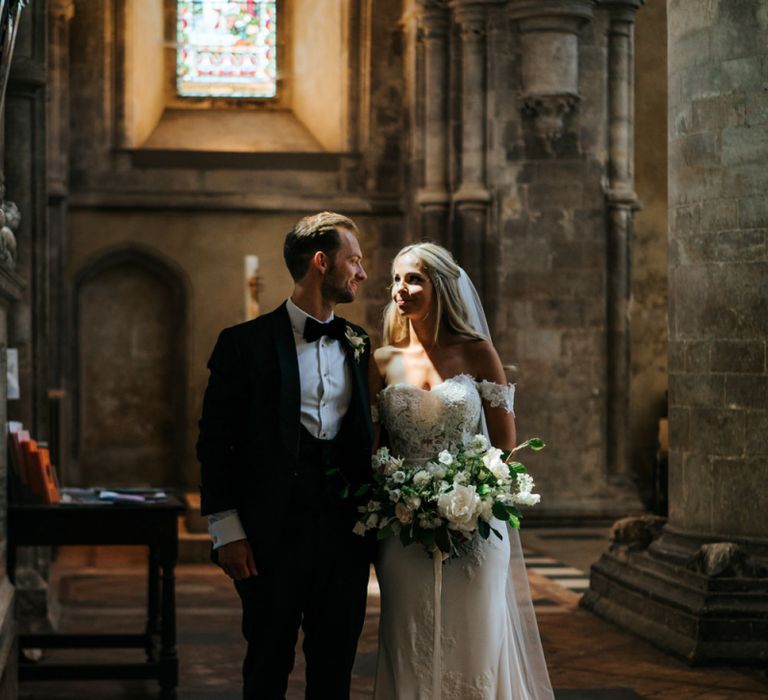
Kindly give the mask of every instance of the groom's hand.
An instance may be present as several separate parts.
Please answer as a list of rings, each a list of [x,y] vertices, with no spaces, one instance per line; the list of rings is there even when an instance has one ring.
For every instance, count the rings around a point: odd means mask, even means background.
[[[242,539],[231,542],[220,547],[217,551],[218,563],[228,576],[235,580],[240,580],[248,578],[251,576],[257,576],[258,572],[250,545],[246,539]]]

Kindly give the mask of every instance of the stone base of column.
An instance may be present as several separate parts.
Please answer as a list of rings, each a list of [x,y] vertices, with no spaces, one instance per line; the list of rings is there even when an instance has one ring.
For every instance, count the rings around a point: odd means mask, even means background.
[[[765,563],[768,552],[768,542],[756,541],[723,542],[716,536],[704,536],[680,531],[666,525],[658,539],[652,542],[654,534],[644,530],[639,517],[615,524],[611,547],[591,569],[590,590],[582,597],[581,606],[691,664],[720,663],[764,666],[768,660],[768,568]],[[624,522],[624,532],[633,531],[640,536],[615,534]]]

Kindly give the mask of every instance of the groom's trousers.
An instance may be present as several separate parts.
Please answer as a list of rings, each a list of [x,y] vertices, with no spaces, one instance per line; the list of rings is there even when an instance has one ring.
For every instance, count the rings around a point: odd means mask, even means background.
[[[335,441],[319,441],[302,428],[298,473],[286,525],[279,539],[279,544],[258,575],[235,584],[243,605],[242,629],[248,645],[243,671],[245,700],[281,700],[285,697],[288,677],[293,667],[299,628],[304,632],[303,649],[306,666],[306,700],[348,700],[357,641],[364,622],[369,563],[364,540],[351,532],[350,515],[326,489],[325,470],[332,466],[341,444],[341,434]]]

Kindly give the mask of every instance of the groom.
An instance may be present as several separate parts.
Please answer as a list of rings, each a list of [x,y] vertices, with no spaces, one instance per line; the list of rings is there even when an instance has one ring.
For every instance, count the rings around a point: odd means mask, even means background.
[[[362,329],[333,314],[336,304],[352,302],[366,276],[355,223],[340,214],[324,212],[301,219],[286,236],[283,255],[295,285],[290,298],[275,310],[256,319],[222,331],[209,361],[210,376],[204,399],[197,452],[202,469],[202,515],[208,515],[215,560],[234,581],[243,607],[242,629],[248,645],[243,670],[245,699],[274,700],[285,696],[299,628],[303,628],[307,700],[346,700],[349,696],[352,664],[364,618],[369,565],[365,541],[351,532],[356,513],[354,500],[340,498],[345,487],[351,493],[369,477],[372,433],[366,380],[370,346]]]

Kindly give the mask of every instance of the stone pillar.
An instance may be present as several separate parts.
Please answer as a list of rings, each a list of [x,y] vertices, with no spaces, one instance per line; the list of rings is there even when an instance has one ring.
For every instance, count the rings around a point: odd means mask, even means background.
[[[71,347],[67,332],[69,325],[66,320],[67,298],[64,269],[66,249],[67,215],[69,196],[69,57],[70,25],[75,9],[74,0],[48,0],[48,31],[49,49],[48,66],[47,163],[49,283],[48,290],[50,310],[48,332],[50,340],[48,351],[48,376],[49,400],[65,401],[64,383],[66,358],[61,348]],[[61,448],[66,442],[66,435],[62,435],[61,410],[50,411],[50,445],[60,479],[66,483],[68,475],[65,460],[69,451]]]
[[[609,146],[607,205],[608,233],[606,264],[607,297],[606,320],[607,397],[606,418],[606,464],[609,478],[619,486],[631,485],[629,400],[630,386],[630,326],[631,262],[630,257],[633,217],[638,205],[634,189],[633,157],[634,95],[634,15],[644,0],[610,0],[602,4],[609,10],[608,47],[608,124]]]
[[[691,662],[738,662],[764,666],[768,655],[768,527],[763,500],[768,452],[768,368],[765,361],[768,338],[768,255],[766,250],[768,168],[768,95],[764,88],[764,67],[768,59],[768,16],[765,1],[669,2],[669,158],[670,294],[669,323],[670,513],[668,523],[659,531],[654,522],[633,520],[616,525],[612,549],[592,568],[591,589],[583,600],[588,608]]]
[[[461,138],[459,175],[458,186],[452,196],[456,214],[456,242],[454,246],[460,262],[469,274],[482,298],[485,290],[485,254],[488,213],[491,197],[486,180],[486,76],[486,28],[489,3],[476,0],[453,0],[454,17],[461,33]]]
[[[447,5],[443,2],[427,0],[421,4],[421,14],[419,18],[419,33],[423,45],[424,69],[422,88],[424,111],[423,129],[418,130],[423,140],[423,158],[424,162],[423,185],[417,193],[416,200],[419,208],[421,237],[449,245],[448,226],[450,203],[448,157],[449,150],[448,83],[448,38],[449,22]]]

